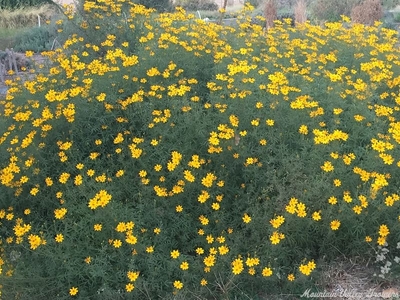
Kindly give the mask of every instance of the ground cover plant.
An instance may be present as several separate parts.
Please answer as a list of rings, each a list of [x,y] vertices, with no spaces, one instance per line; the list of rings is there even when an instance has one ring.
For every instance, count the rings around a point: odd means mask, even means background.
[[[266,31],[251,20],[251,5],[246,5],[235,28],[201,21],[179,8],[173,13],[161,13],[122,1],[84,1],[80,15],[69,9],[67,18],[81,29],[66,41],[62,49],[44,53],[51,61],[45,72],[38,69],[33,81],[8,81],[9,91],[1,102],[0,175],[0,262],[3,299],[90,299],[225,298],[248,299],[283,293],[301,294],[318,279],[319,263],[344,254],[375,257],[374,249],[395,249],[400,239],[399,190],[400,96],[399,91],[400,74],[396,31],[374,26],[351,24],[349,19],[319,27],[304,23],[292,28],[290,20],[278,21]],[[391,276],[397,275],[394,264]]]

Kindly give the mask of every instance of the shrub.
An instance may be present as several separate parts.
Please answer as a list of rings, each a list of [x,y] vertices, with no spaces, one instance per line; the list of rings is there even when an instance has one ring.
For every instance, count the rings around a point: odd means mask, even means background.
[[[315,0],[310,7],[313,17],[321,21],[337,21],[341,20],[341,15],[350,16],[352,8],[362,2],[362,0]]]
[[[46,25],[39,27],[35,27],[16,36],[15,41],[14,50],[23,52],[28,51],[33,51],[37,53],[44,51],[51,50],[52,47],[57,36],[57,33],[54,27]]]
[[[157,11],[162,12],[168,11],[170,10],[172,5],[170,0],[137,0],[133,2],[146,6],[148,8],[155,8]]]
[[[257,7],[263,4],[263,0],[246,0],[245,3],[249,4],[254,7]]]
[[[211,11],[215,11],[219,8],[215,1],[209,0],[183,0],[179,1],[176,1],[175,4],[176,6],[180,6],[184,8],[186,10],[193,11],[202,10]]]
[[[400,0],[383,0],[382,3],[383,7],[387,10],[395,8],[396,6],[400,5]]]
[[[53,1],[49,0],[2,0],[0,3],[0,9],[7,9],[11,10],[21,8],[44,5],[45,4],[53,4]]]
[[[366,0],[359,5],[354,7],[351,12],[351,18],[353,22],[360,23],[367,25],[373,25],[375,21],[379,21],[382,18],[383,14],[383,10],[382,5],[380,0]]]
[[[238,28],[226,27],[196,19],[180,8],[173,13],[158,14],[139,5],[132,5],[126,18],[112,1],[84,6],[86,16],[93,16],[85,23],[75,15],[70,16],[82,29],[65,41],[62,50],[42,53],[53,61],[48,74],[38,70],[33,80],[8,82],[9,90],[1,105],[3,133],[0,138],[0,255],[2,294],[6,299],[67,299],[71,297],[95,299],[179,297],[184,298],[248,298],[273,294],[300,294],[318,278],[320,260],[331,260],[338,255],[374,257],[378,245],[395,248],[400,233],[398,208],[399,148],[400,139],[398,81],[400,74],[395,31],[355,24],[346,29],[342,23],[328,23],[322,28],[305,23],[293,28],[285,20],[264,33],[261,26],[252,23],[249,6],[238,16]]]

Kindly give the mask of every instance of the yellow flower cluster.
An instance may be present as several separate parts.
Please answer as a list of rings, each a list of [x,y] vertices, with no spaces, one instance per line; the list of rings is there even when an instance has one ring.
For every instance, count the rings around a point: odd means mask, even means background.
[[[36,74],[32,80],[8,82],[9,90],[1,106],[1,115],[7,124],[0,139],[1,153],[0,184],[24,205],[0,209],[1,226],[10,227],[0,244],[7,251],[17,243],[39,252],[55,246],[62,248],[81,234],[73,228],[89,228],[85,235],[89,240],[74,248],[81,248],[76,266],[107,268],[108,258],[125,265],[123,284],[127,293],[136,292],[137,281],[150,289],[147,280],[169,282],[169,289],[178,294],[195,283],[204,288],[213,279],[213,270],[232,275],[249,275],[272,281],[279,277],[295,282],[299,274],[310,276],[316,267],[314,260],[298,256],[287,262],[284,256],[296,246],[296,239],[310,238],[308,231],[301,232],[298,223],[313,226],[334,239],[348,229],[350,216],[369,234],[365,240],[384,245],[396,229],[391,218],[400,198],[397,189],[400,137],[399,53],[395,46],[394,33],[383,28],[354,26],[347,30],[342,24],[329,23],[323,28],[306,23],[293,28],[278,20],[274,27],[264,31],[247,16],[239,16],[237,28],[226,27],[196,19],[179,8],[175,13],[157,13],[125,0],[84,1],[83,10],[99,22],[80,21],[80,28],[96,30],[99,34],[89,40],[88,35],[72,34],[61,50],[43,54],[53,60],[48,75]],[[386,220],[377,231],[370,228],[369,216],[375,218],[375,213]],[[73,297],[83,293],[85,287],[68,286],[64,293]],[[47,225],[47,215],[35,207],[49,207],[52,227]],[[268,242],[259,247],[260,238],[260,231]],[[98,247],[108,255],[98,258]],[[116,17],[113,22],[105,22],[110,15]],[[128,29],[129,35],[119,34]],[[6,264],[0,258],[0,267]]]
[[[307,276],[309,276],[311,273],[316,267],[316,265],[314,261],[312,260],[305,264],[301,264],[299,267],[299,271],[303,274]]]
[[[100,190],[94,197],[89,200],[88,207],[93,210],[99,207],[103,207],[104,208],[110,201],[112,197],[106,190]]]

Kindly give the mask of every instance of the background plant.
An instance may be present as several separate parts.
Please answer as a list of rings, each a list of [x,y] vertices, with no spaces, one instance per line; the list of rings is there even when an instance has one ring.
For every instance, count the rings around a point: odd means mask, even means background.
[[[181,1],[176,1],[175,4],[176,6],[180,6],[184,8],[185,10],[190,11],[204,10],[207,11],[214,11],[218,10],[218,6],[214,1],[204,0],[183,0]]]
[[[0,9],[3,10],[3,9],[12,10],[27,7],[40,6],[46,4],[53,4],[55,3],[51,0],[1,0],[0,3]]]
[[[319,0],[313,2],[310,7],[312,14],[316,19],[320,20],[333,21],[337,21],[341,20],[341,15],[349,16],[353,7],[360,4],[363,1],[357,0],[345,0],[341,1],[339,0],[330,1],[326,0]]]
[[[56,6],[47,5],[43,5],[38,7],[27,7],[10,10],[11,9],[0,9],[0,28],[21,28],[31,26],[38,26],[38,17],[39,15],[43,24],[50,19],[55,14],[56,10]]]
[[[355,22],[368,25],[373,25],[373,23],[380,20],[383,16],[383,9],[381,1],[377,0],[368,0],[361,3],[361,4],[354,7],[351,12],[351,18],[353,22]]]

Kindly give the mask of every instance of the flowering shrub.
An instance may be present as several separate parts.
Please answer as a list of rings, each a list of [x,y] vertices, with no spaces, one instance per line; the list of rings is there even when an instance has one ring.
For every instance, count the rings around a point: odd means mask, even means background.
[[[1,269],[2,292],[5,298],[38,299],[50,298],[135,299],[144,295],[150,299],[175,294],[184,298],[207,297],[253,296],[284,292],[300,293],[316,279],[319,260],[334,258],[339,254],[375,256],[369,244],[396,246],[399,235],[398,191],[400,126],[398,115],[400,100],[398,88],[400,76],[396,32],[375,26],[351,25],[329,23],[323,28],[304,23],[295,28],[278,21],[266,32],[251,21],[248,5],[239,17],[237,29],[197,20],[180,9],[173,13],[158,14],[141,6],[112,1],[86,2],[83,6],[86,18],[68,17],[81,25],[82,33],[71,36],[60,51],[42,53],[52,60],[48,74],[37,70],[35,80],[8,82],[9,91],[1,105],[0,171]]]

